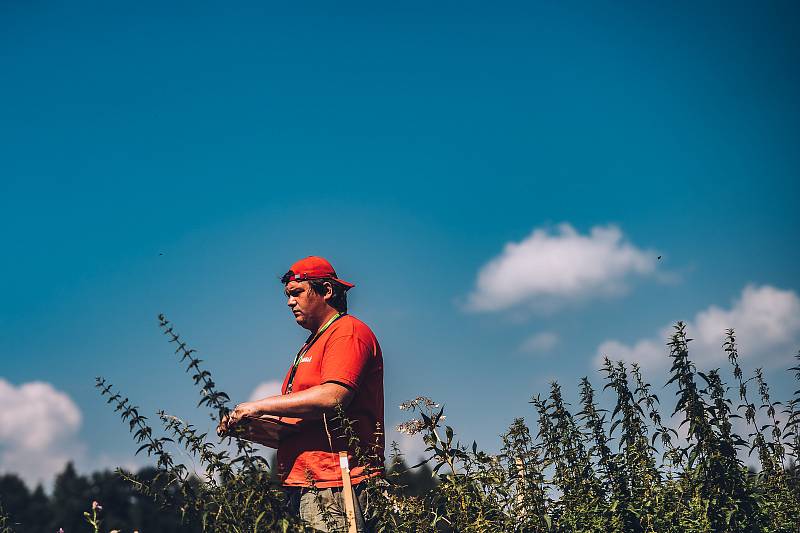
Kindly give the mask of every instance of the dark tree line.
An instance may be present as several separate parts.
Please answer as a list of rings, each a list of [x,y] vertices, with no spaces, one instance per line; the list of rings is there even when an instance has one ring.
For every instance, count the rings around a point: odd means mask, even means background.
[[[93,500],[102,504],[103,531],[118,530],[127,533],[137,530],[145,532],[199,532],[203,529],[195,524],[181,524],[180,518],[173,511],[160,509],[151,499],[136,492],[131,485],[114,472],[106,470],[86,476],[78,474],[70,462],[61,473],[56,476],[52,493],[48,495],[40,484],[32,492],[16,474],[5,474],[0,476],[0,500],[7,518],[5,526],[18,533],[29,533],[56,532],[61,528],[67,533],[92,531],[82,514],[91,508]],[[138,476],[144,479],[152,479],[156,471],[150,467],[140,469]]]

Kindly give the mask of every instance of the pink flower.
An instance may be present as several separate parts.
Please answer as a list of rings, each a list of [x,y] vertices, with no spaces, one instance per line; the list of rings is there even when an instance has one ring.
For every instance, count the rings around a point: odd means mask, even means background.
[[[97,501],[93,501],[92,504],[92,510],[95,511],[102,511],[102,507]]]

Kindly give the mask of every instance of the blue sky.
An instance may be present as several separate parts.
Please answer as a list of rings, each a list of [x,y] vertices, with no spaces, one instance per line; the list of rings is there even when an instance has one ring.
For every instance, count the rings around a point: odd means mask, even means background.
[[[444,404],[459,435],[491,449],[513,417],[533,415],[527,400],[557,378],[571,395],[586,374],[600,385],[596,362],[601,347],[649,364],[664,327],[682,318],[699,332],[746,323],[746,370],[763,363],[780,399],[794,390],[785,369],[800,346],[798,252],[799,31],[797,7],[789,2],[645,5],[633,4],[425,3],[279,6],[245,2],[233,7],[208,4],[4,3],[0,8],[0,238],[0,395],[6,430],[0,429],[0,469],[22,471],[30,481],[47,476],[71,457],[85,470],[130,462],[135,447],[122,425],[93,389],[95,375],[105,376],[150,413],[160,408],[202,424],[205,415],[194,410],[196,394],[157,327],[156,315],[163,311],[207,362],[221,388],[243,401],[261,384],[280,379],[304,335],[288,314],[278,278],[299,256],[328,256],[341,276],[358,284],[351,294],[351,311],[372,326],[385,349],[387,424],[404,420],[396,404],[422,393]],[[42,436],[22,441],[12,430],[33,423]],[[700,350],[716,346],[716,339],[702,337]],[[651,382],[665,381],[655,362]],[[701,355],[710,367],[723,364],[711,355]]]

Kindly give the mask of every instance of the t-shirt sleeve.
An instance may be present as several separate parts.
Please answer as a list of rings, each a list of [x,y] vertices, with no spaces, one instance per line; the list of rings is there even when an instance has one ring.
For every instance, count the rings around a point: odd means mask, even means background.
[[[332,382],[337,382],[355,389],[360,383],[373,356],[373,351],[362,341],[357,336],[351,335],[333,338],[326,347],[321,368],[321,383]]]

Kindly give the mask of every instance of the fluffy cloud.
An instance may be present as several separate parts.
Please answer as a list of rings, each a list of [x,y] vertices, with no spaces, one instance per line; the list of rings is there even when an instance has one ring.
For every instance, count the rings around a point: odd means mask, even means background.
[[[558,337],[555,333],[545,331],[533,335],[525,340],[520,347],[520,351],[533,354],[542,354],[548,352],[554,348],[558,342]]]
[[[637,362],[644,367],[664,366],[667,362],[665,345],[671,333],[672,328],[662,329],[659,339],[642,339],[631,345],[627,345],[621,342],[614,340],[608,340],[604,342],[598,347],[595,359],[595,363],[598,367],[602,365],[603,361],[606,356],[613,360],[621,360],[629,362]]]
[[[423,460],[428,455],[424,452],[427,446],[424,442],[421,434],[411,435],[404,434],[399,432],[392,428],[386,435],[386,456],[387,462],[391,457],[391,443],[396,443],[400,452],[403,456],[405,461],[408,466],[412,466]]]
[[[41,482],[50,482],[54,474],[60,471],[67,461],[84,453],[83,447],[76,438],[82,419],[80,410],[68,395],[54,388],[51,384],[43,382],[30,382],[15,386],[0,378],[0,471],[16,472],[31,485]]]
[[[282,382],[275,380],[271,380],[260,384],[254,389],[250,396],[249,401],[259,400],[267,397],[281,394]]]
[[[727,359],[722,347],[725,340],[725,333],[728,328],[735,328],[740,358],[745,359],[760,358],[759,366],[769,365],[778,356],[788,356],[800,345],[800,299],[795,292],[768,286],[747,285],[728,310],[713,305],[696,314],[693,320],[687,322],[687,330],[690,338],[695,339],[689,344],[691,358],[700,369],[721,365]],[[598,347],[595,364],[600,365],[605,354],[612,359],[639,363],[642,367],[655,368],[667,366],[669,362],[666,344],[673,331],[672,324],[661,329],[657,337],[640,340],[631,346],[614,340],[605,341]]]
[[[626,289],[626,282],[630,277],[648,275],[655,272],[658,252],[638,248],[627,241],[618,227],[611,225],[593,227],[588,235],[581,235],[570,225],[565,223],[558,226],[553,233],[545,229],[536,229],[523,241],[506,243],[501,254],[482,267],[478,275],[476,285],[468,300],[468,308],[477,311],[498,311],[522,304],[544,309],[556,307],[566,302],[601,295],[618,294]]]

